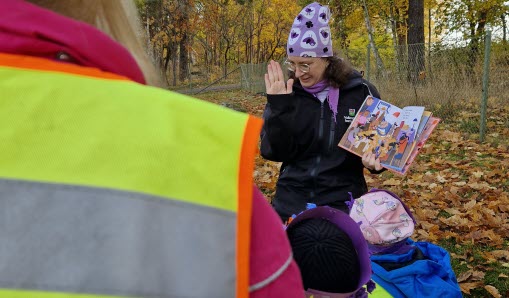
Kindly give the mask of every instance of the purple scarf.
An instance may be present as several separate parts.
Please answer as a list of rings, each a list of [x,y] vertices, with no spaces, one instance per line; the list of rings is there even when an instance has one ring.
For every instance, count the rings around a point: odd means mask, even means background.
[[[311,94],[315,94],[321,92],[319,91],[323,91],[326,87],[330,86],[330,88],[328,92],[327,99],[329,106],[329,107],[333,113],[334,121],[336,122],[337,109],[339,97],[339,89],[331,86],[326,82],[328,81],[323,80],[312,86],[308,88],[309,87],[303,87],[304,90]]]

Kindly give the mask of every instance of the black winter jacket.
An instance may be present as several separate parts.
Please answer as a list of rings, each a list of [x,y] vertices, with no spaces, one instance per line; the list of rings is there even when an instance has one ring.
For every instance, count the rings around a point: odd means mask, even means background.
[[[371,94],[380,99],[379,93],[373,85],[364,79],[358,72],[354,72],[349,81],[340,89],[337,113],[335,124],[327,100],[322,103],[315,97],[304,90],[300,84],[294,83],[293,94],[275,95],[267,95],[268,100],[264,113],[264,124],[261,135],[261,155],[269,160],[282,162],[273,203],[275,209],[283,220],[287,220],[292,214],[297,214],[305,209],[306,203],[314,203],[320,206],[326,205],[340,209],[346,212],[347,208],[344,202],[350,199],[349,192],[356,198],[368,191],[363,172],[363,167],[361,158],[337,146],[367,95]]]

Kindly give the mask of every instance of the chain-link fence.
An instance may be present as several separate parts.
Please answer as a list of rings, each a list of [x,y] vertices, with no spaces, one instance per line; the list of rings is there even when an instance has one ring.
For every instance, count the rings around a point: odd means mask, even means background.
[[[264,76],[267,71],[267,67],[268,63],[261,63],[259,64],[241,64],[241,83],[242,89],[247,90],[254,94],[265,93],[266,90],[265,85]],[[277,61],[283,66],[284,59]],[[287,72],[283,70],[286,78]]]
[[[393,48],[392,55],[386,55],[390,51],[378,50],[378,58],[375,51],[368,49],[366,58],[365,71],[366,77],[378,87],[384,98],[398,105],[421,105],[425,106],[444,121],[457,121],[457,126],[462,132],[480,134],[483,140],[487,120],[491,115],[486,115],[486,111],[489,97],[493,99],[490,103],[502,102],[509,103],[509,96],[506,91],[509,86],[509,45],[499,42],[492,43],[488,33],[485,44],[484,39],[470,40],[461,44],[445,45],[441,44],[431,45],[419,44]],[[509,126],[509,120],[504,117],[505,126]]]
[[[346,57],[356,68],[364,72],[365,78],[369,80],[378,88],[384,99],[402,107],[410,105],[422,105],[444,121],[456,120],[462,116],[463,126],[468,126],[467,133],[478,133],[482,126],[480,113],[483,99],[492,98],[499,102],[509,103],[509,95],[507,91],[509,87],[509,44],[502,42],[485,43],[483,39],[479,39],[449,44],[417,44],[398,47],[380,48],[376,51],[370,47],[363,51],[340,51],[340,56]],[[266,63],[255,65],[242,65],[242,87],[254,93],[264,92],[264,84],[263,75],[266,71]],[[471,109],[467,111],[463,108],[467,102]],[[505,119],[505,125],[509,127],[509,120]],[[489,84],[487,88],[483,88],[483,84]],[[471,119],[464,119],[466,114]]]
[[[190,64],[188,70],[188,74],[185,81],[181,82],[178,77],[178,70],[173,71],[169,69],[166,73],[165,79],[169,89],[183,93],[191,94],[195,94],[217,89],[220,85],[222,90],[226,87],[235,88],[240,88],[241,76],[240,65],[228,65],[228,67],[213,65],[214,66],[199,64]]]
[[[267,71],[267,63],[263,63],[259,64],[241,64],[241,85],[242,89],[247,90],[254,94],[261,93],[265,92],[265,88],[264,75]]]

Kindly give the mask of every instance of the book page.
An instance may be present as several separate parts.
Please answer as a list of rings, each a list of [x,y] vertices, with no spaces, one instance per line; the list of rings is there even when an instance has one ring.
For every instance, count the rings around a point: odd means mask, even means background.
[[[404,108],[402,113],[398,119],[398,133],[394,134],[395,144],[394,144],[390,154],[381,158],[381,163],[389,168],[397,171],[401,171],[414,148],[416,141],[418,128],[420,124],[422,116],[424,112],[424,107],[420,106],[409,106]]]
[[[422,115],[422,117],[419,126],[417,130],[417,138],[420,136],[425,126],[432,115],[432,112],[428,111],[424,111],[424,112]]]
[[[361,156],[369,151],[375,153],[377,157],[381,156],[390,143],[395,143],[394,135],[399,132],[398,126],[401,121],[399,119],[404,113],[402,109],[389,103],[372,96],[367,96],[359,111],[340,141],[338,146],[355,154]]]
[[[401,174],[405,174],[408,170],[410,166],[413,162],[418,154],[420,150],[424,146],[430,135],[435,128],[441,120],[442,119],[440,119],[436,117],[430,117],[418,138],[415,146],[409,157],[400,172]]]
[[[382,166],[398,174],[403,174],[408,169],[408,165],[414,160],[420,147],[416,144],[422,141],[425,134],[429,135],[437,123],[429,127],[430,119],[439,119],[432,117],[432,112],[426,112],[424,107],[420,106],[409,106],[402,109],[387,102],[372,96],[368,96],[365,100],[349,127],[338,144],[338,146],[359,156],[363,156],[367,152],[374,153],[376,158],[379,158]]]

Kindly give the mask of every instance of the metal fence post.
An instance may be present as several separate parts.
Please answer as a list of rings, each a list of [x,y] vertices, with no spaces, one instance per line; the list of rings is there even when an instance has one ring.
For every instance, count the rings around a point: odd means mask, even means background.
[[[371,65],[370,58],[371,46],[368,42],[367,49],[366,66],[366,71],[365,76],[366,74],[366,78],[369,82],[370,76],[370,63]]]
[[[491,47],[491,31],[486,31],[485,42],[484,64],[483,75],[482,88],[481,111],[480,136],[480,141],[483,142],[485,138],[486,126],[486,115],[488,94],[489,78],[490,61]]]

